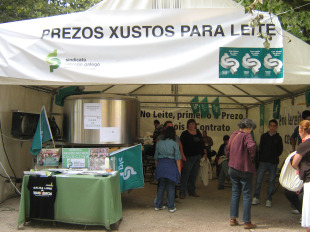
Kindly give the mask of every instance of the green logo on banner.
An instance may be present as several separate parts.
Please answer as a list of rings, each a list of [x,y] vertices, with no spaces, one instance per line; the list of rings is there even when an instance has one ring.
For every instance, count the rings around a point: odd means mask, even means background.
[[[209,107],[207,103],[208,103],[207,97],[206,97],[200,102],[205,104],[200,104],[200,109],[202,118],[206,118],[209,113]]]
[[[260,126],[263,126],[264,124],[264,104],[261,104],[260,107]]]
[[[50,63],[50,72],[52,72],[59,67],[61,63],[60,59],[57,58],[57,49],[55,49],[52,53],[48,54],[47,59],[46,57],[46,61],[49,65]]]
[[[218,96],[213,102],[215,104],[212,104],[212,111],[215,119],[217,119],[220,115],[220,111],[221,113],[220,109],[219,98]]]
[[[195,115],[199,112],[199,108],[200,108],[198,103],[199,101],[199,100],[198,96],[196,96],[189,102],[191,102],[190,105],[192,109],[194,115]]]
[[[279,119],[280,115],[280,99],[276,100],[274,100],[273,109],[273,118],[275,119]]]

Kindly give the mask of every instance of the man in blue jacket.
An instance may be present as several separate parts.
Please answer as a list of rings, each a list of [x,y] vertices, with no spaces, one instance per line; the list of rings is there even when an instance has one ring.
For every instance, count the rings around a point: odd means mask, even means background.
[[[267,195],[266,203],[266,207],[271,207],[272,198],[272,194],[274,190],[277,168],[279,161],[279,157],[283,151],[283,142],[281,136],[277,132],[278,124],[277,120],[273,119],[269,121],[268,129],[270,130],[261,135],[259,150],[259,165],[258,169],[254,196],[252,200],[252,205],[259,204],[259,199],[261,187],[265,173],[269,170],[269,177]]]

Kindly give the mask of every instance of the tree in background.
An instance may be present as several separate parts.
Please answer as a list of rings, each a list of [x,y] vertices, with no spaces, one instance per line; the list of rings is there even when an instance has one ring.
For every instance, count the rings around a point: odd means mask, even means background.
[[[278,16],[281,23],[283,29],[287,31],[306,42],[310,45],[310,1],[308,0],[258,0],[234,0],[239,3],[245,7],[247,11],[251,10],[250,6],[253,6],[253,3],[255,3],[255,10],[270,12]],[[259,3],[263,2],[263,4]]]
[[[83,11],[88,9],[96,4],[102,0],[0,0],[0,23],[10,22],[15,21],[45,17],[49,16],[65,14],[75,12]]]

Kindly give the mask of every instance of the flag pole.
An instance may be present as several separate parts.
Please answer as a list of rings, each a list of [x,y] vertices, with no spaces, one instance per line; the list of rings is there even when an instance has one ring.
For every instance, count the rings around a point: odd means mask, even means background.
[[[55,146],[55,144],[52,133],[50,128],[50,124],[49,123],[47,114],[45,108],[45,106],[43,106],[46,120],[48,124],[48,128],[52,139],[53,144],[53,148],[57,148]]]

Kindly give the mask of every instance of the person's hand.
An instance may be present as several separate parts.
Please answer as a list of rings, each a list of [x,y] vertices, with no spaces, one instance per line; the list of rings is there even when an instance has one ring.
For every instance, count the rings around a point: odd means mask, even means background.
[[[186,156],[183,156],[182,159],[185,163],[187,161]]]
[[[300,194],[302,189],[301,189],[297,191],[296,194],[299,195]]]
[[[299,175],[299,169],[296,170],[296,175]]]

